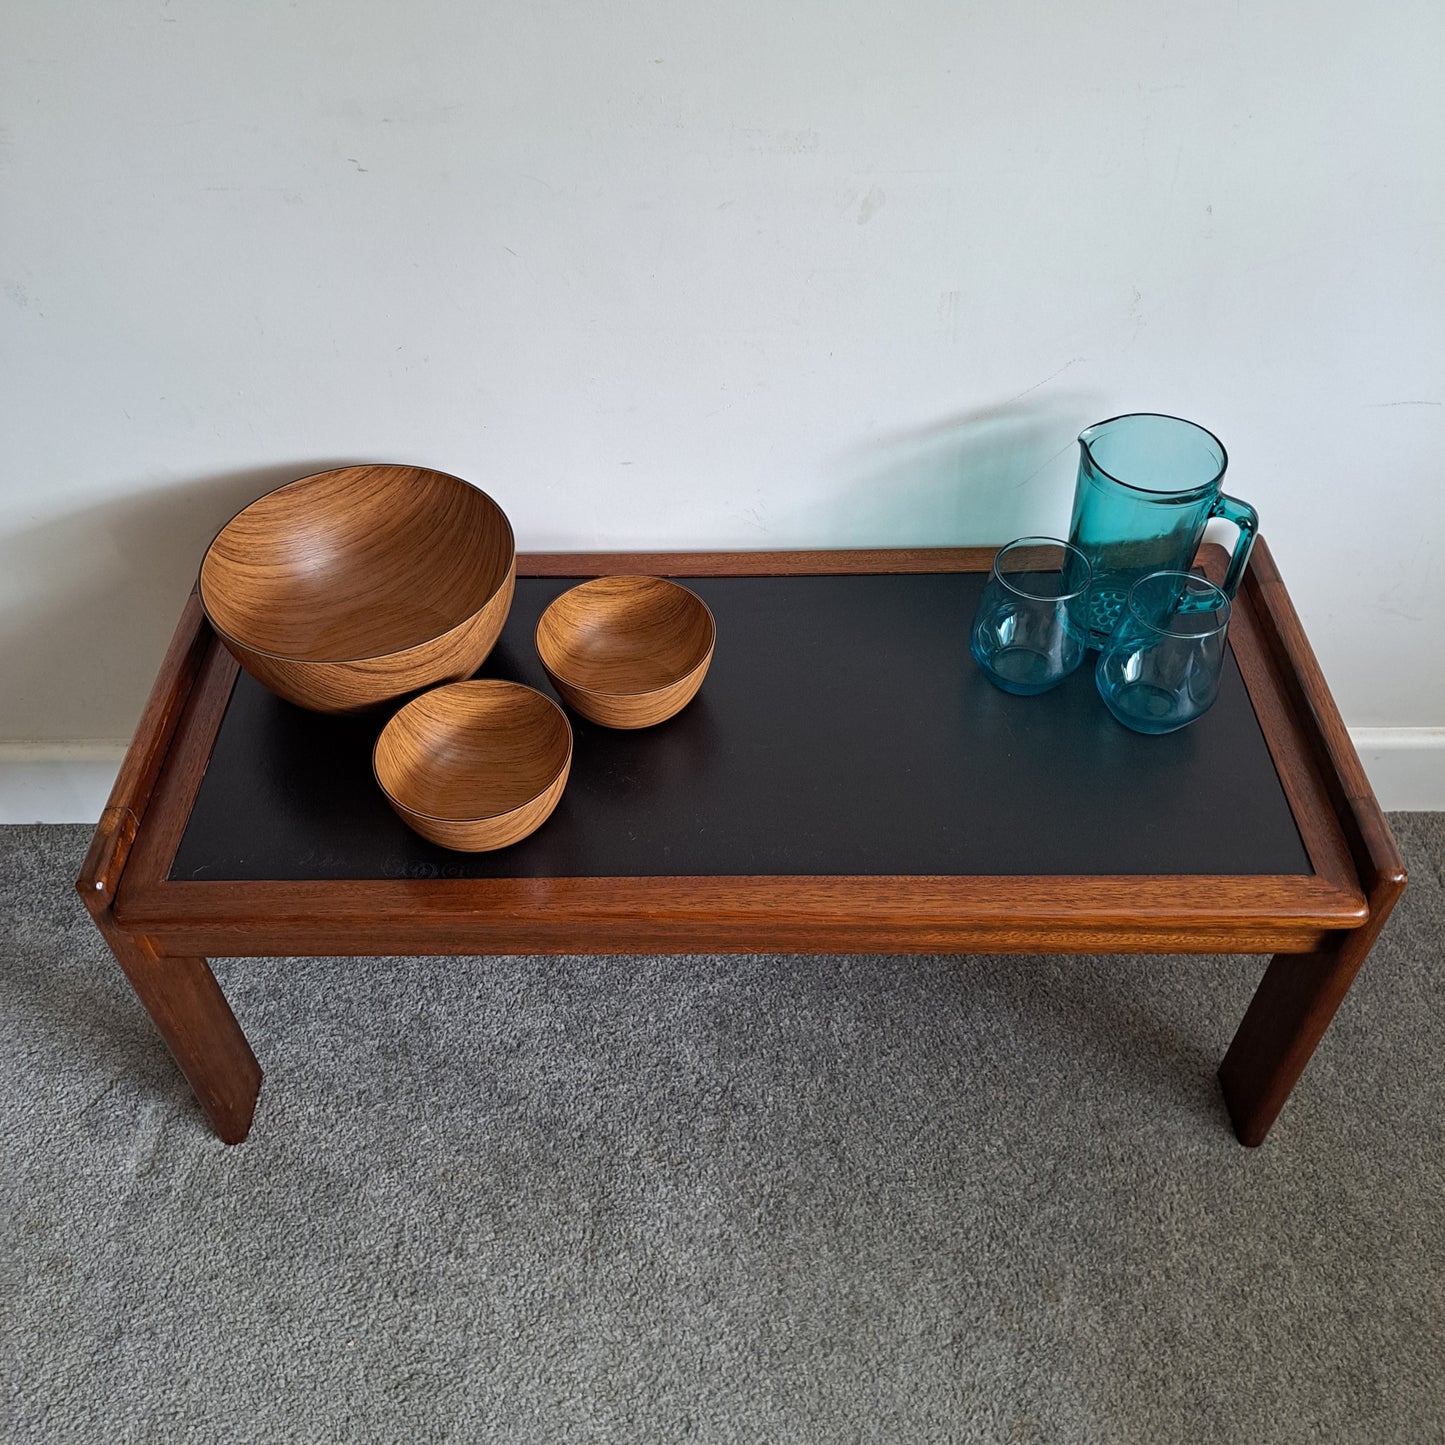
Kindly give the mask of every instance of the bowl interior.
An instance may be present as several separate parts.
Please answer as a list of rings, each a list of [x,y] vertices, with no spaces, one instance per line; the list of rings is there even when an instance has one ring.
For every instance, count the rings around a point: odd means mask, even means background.
[[[567,591],[549,605],[537,626],[536,643],[543,662],[559,679],[588,691],[618,695],[643,693],[671,686],[703,663],[714,643],[715,629],[711,613],[699,598],[679,585],[658,577],[627,576],[597,578]]]
[[[492,818],[522,806],[546,791],[569,761],[573,740],[565,715],[549,698],[519,684],[492,680],[476,680],[439,687],[410,702],[385,726],[375,747],[374,763],[377,779],[389,796],[409,810],[435,818],[463,821]]]
[[[515,555],[511,529],[503,512],[487,495],[459,478],[424,468],[401,466],[356,466],[307,477],[259,498],[228,523],[209,548],[201,568],[201,595],[208,614],[217,628],[253,650],[306,661],[348,661],[385,655],[432,640],[474,616],[502,586]]]

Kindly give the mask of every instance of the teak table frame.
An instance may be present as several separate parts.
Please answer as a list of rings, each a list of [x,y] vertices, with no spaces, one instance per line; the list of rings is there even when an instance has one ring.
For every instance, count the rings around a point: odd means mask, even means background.
[[[237,670],[191,595],[92,841],[76,887],[223,1141],[240,1142],[249,1130],[263,1075],[208,964],[211,955],[785,952],[1071,953],[1266,952],[1274,955],[1218,1072],[1235,1131],[1246,1146],[1262,1143],[1407,882],[1403,863],[1269,553],[1260,541],[1237,598],[1230,642],[1311,863],[1313,875],[1126,877],[762,877],[536,878],[320,881],[173,881],[167,876],[219,730]],[[985,571],[993,549],[695,554],[552,554],[519,557],[518,576],[569,577],[635,572],[697,577]],[[1215,571],[1220,549],[1204,549],[1200,562]]]

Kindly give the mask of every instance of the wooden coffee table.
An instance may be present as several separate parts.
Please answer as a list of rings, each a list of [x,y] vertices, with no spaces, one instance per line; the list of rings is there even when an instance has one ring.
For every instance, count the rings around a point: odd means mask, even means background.
[[[526,842],[494,854],[452,854],[411,834],[388,809],[369,771],[370,746],[386,715],[331,719],[292,708],[240,673],[190,597],[76,885],[106,940],[223,1140],[238,1143],[249,1132],[262,1072],[207,963],[207,956],[766,952],[1092,953],[1253,952],[1274,954],[1219,1072],[1238,1139],[1262,1142],[1407,881],[1402,862],[1264,542],[1259,543],[1237,600],[1221,700],[1192,728],[1145,739],[1116,725],[1095,694],[1088,665],[1051,693],[1024,700],[990,688],[966,653],[967,626],[994,549],[520,557],[513,614],[483,672],[546,687],[530,638],[537,615],[572,578],[643,571],[686,579],[718,617],[717,657],[700,695],[680,716],[654,730],[616,733],[577,720],[572,778],[556,814]],[[1217,577],[1224,553],[1207,546],[1198,563]]]

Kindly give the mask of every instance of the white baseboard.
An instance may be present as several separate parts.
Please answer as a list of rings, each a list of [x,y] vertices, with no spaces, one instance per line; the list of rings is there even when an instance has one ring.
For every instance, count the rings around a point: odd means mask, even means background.
[[[51,744],[0,744],[0,823],[95,823],[103,809],[126,746],[121,743]],[[1445,811],[1445,728],[1354,728],[1350,733],[1381,805],[1388,811]]]
[[[1386,811],[1445,811],[1445,728],[1350,728],[1350,734],[1380,804]]]
[[[124,743],[47,744],[43,743],[0,743],[0,824],[31,823],[96,823],[106,802],[126,748]]]

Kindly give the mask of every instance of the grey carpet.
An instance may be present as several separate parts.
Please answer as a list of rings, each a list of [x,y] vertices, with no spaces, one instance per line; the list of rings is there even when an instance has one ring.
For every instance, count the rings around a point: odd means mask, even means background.
[[[21,826],[0,831],[0,1246],[4,1439],[51,1441],[1243,1441],[1438,1441],[1445,1437],[1445,1040],[1442,1036],[1445,815],[1395,816],[1413,883],[1268,1143],[1246,1152],[1231,1137],[1212,1075],[1264,965],[1258,959],[595,958],[230,961],[217,970],[268,1074],[251,1140],[234,1150],[217,1143],[70,889],[88,830]]]

